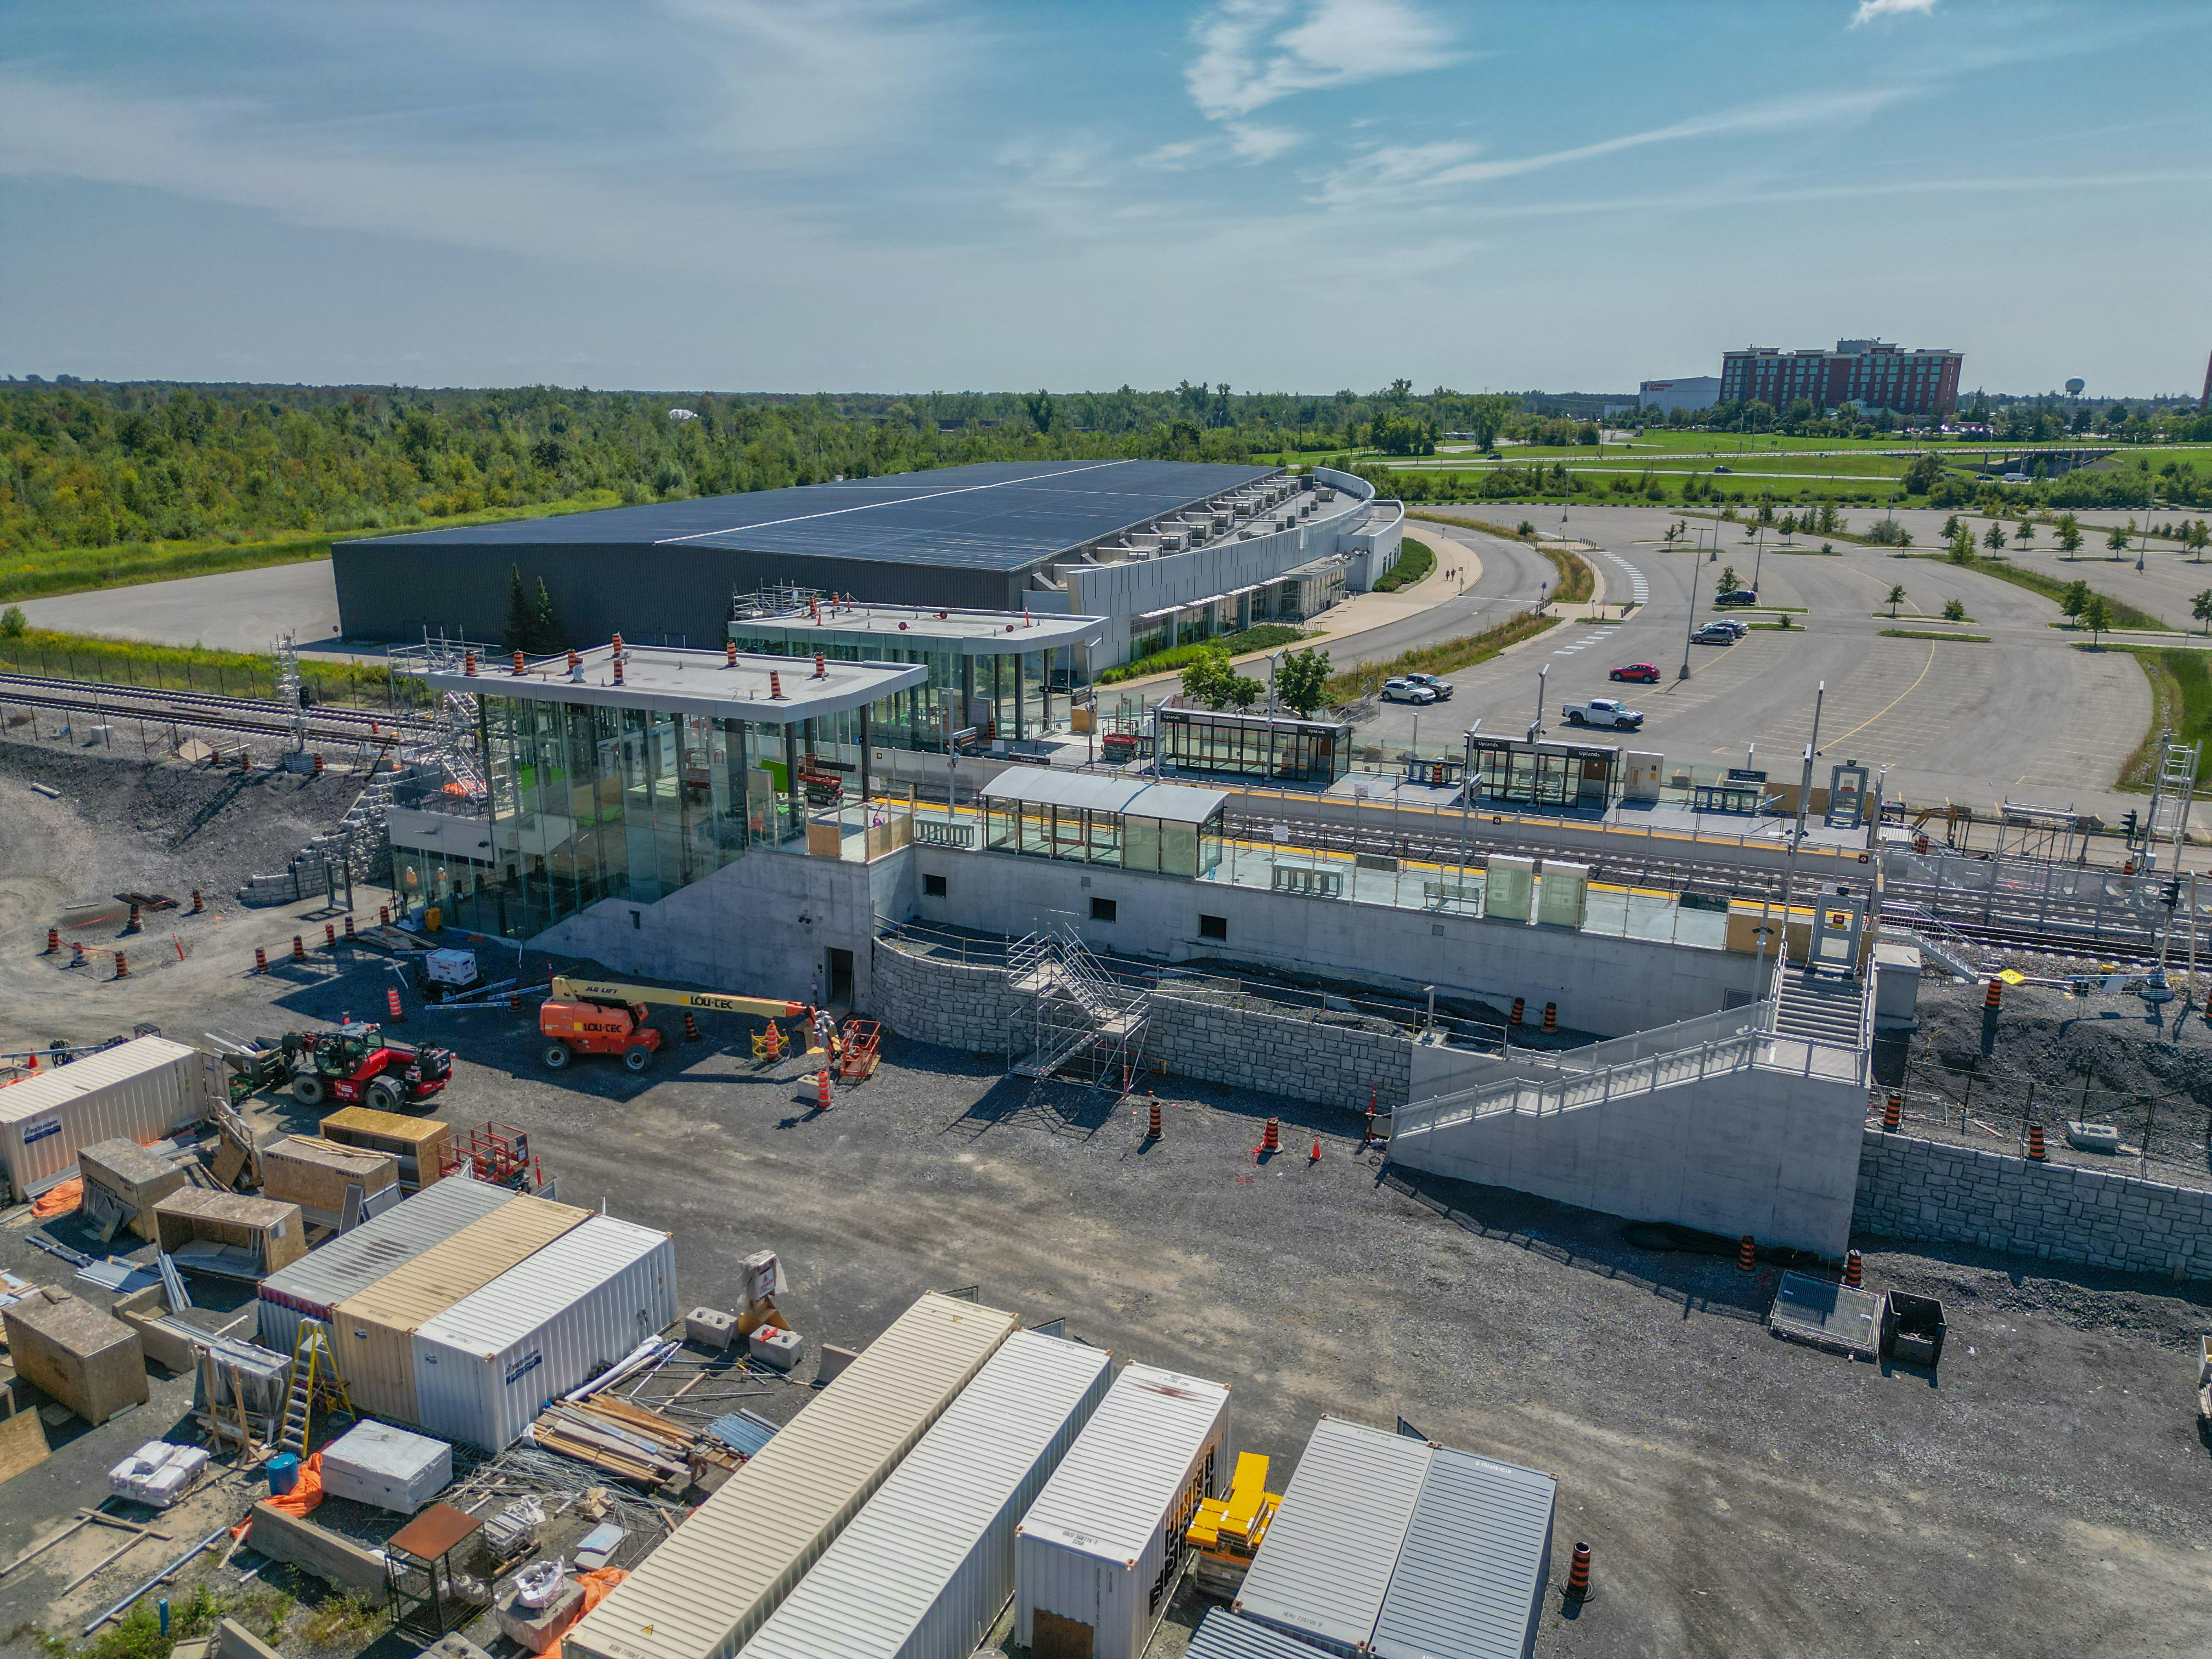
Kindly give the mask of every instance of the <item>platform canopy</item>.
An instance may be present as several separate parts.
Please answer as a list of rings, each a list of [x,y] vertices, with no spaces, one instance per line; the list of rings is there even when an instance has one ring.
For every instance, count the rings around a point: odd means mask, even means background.
[[[1012,768],[992,779],[979,793],[994,801],[1077,808],[1181,823],[1201,824],[1218,811],[1228,799],[1227,792],[1132,778],[1058,771],[1037,768]]]

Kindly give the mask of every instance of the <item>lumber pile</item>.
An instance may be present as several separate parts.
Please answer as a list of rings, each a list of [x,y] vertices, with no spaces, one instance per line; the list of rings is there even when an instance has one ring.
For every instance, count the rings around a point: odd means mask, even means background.
[[[695,1480],[708,1468],[735,1468],[739,1460],[735,1453],[668,1418],[611,1395],[602,1395],[580,1401],[556,1401],[533,1424],[529,1438],[538,1446],[592,1465],[610,1474],[653,1487],[672,1480]]]

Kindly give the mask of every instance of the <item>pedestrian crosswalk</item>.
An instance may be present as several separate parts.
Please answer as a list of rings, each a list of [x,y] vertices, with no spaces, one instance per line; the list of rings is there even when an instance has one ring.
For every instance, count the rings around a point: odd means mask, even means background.
[[[1618,624],[1583,630],[1575,641],[1555,650],[1552,654],[1556,657],[1570,656],[1593,645],[1603,643],[1619,630]]]
[[[1608,551],[1604,554],[1605,557],[1620,568],[1630,580],[1632,602],[1639,606],[1650,602],[1649,586],[1646,579],[1641,571],[1618,555]]]

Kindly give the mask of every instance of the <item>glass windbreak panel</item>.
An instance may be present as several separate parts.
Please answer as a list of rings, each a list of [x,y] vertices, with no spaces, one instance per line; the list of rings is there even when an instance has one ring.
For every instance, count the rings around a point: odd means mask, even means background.
[[[1025,737],[1037,737],[1045,730],[1045,653],[1041,651],[1021,653],[1018,659],[1020,672],[1020,730]]]
[[[1160,824],[1160,872],[1164,873],[1194,878],[1198,873],[1198,836],[1196,826],[1163,820]]]
[[[1017,802],[994,798],[987,800],[988,847],[994,850],[1018,851],[1019,805]]]
[[[1085,849],[1084,809],[1062,805],[1053,810],[1052,855],[1063,860],[1083,862]]]
[[[1210,874],[1219,868],[1224,854],[1224,822],[1226,810],[1224,806],[1217,808],[1200,826],[1199,863],[1200,874]]]
[[[1049,854],[1050,819],[1051,807],[1033,803],[1023,803],[1020,809],[1021,831],[1019,851],[1026,854],[1046,855]]]
[[[1117,866],[1121,860],[1121,817],[1117,813],[1093,809],[1089,814],[1089,862]]]
[[[1154,872],[1159,868],[1160,827],[1158,821],[1150,817],[1125,816],[1121,818],[1123,843],[1121,861],[1126,869]]]

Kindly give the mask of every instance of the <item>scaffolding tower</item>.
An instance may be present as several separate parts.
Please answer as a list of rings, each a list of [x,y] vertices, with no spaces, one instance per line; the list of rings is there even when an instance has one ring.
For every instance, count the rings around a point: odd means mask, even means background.
[[[2177,741],[2171,729],[2162,729],[2158,738],[2159,760],[2149,809],[2142,823],[2142,851],[2147,869],[2160,869],[2159,848],[2162,842],[2172,847],[2172,867],[2177,869],[2198,774],[2202,743],[2184,744]]]
[[[1008,948],[1007,964],[1011,988],[1036,998],[1031,1047],[1012,1066],[1013,1073],[1039,1079],[1058,1079],[1122,1094],[1140,1066],[1151,999],[1151,988],[1127,987],[1107,973],[1071,926],[1062,923],[1057,929],[1030,934]]]

